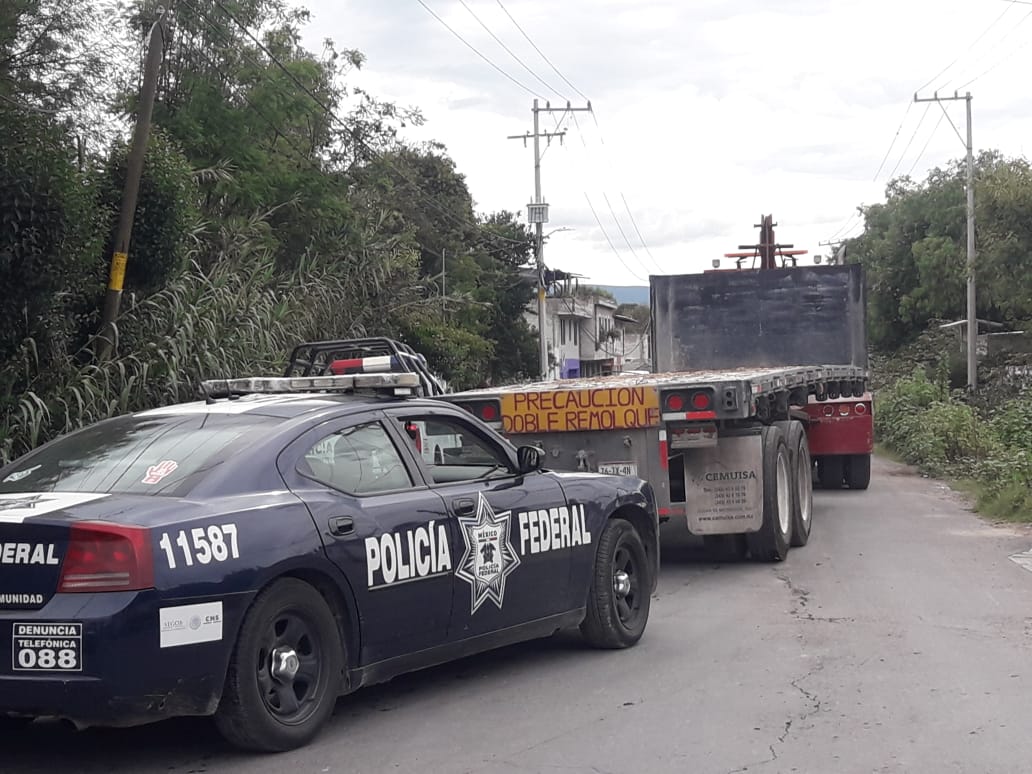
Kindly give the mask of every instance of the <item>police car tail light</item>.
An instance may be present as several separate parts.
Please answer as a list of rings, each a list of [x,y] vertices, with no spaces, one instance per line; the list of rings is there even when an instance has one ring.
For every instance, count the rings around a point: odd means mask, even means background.
[[[154,565],[149,533],[145,528],[98,523],[82,522],[72,526],[58,586],[58,592],[88,593],[150,589],[154,584]]]

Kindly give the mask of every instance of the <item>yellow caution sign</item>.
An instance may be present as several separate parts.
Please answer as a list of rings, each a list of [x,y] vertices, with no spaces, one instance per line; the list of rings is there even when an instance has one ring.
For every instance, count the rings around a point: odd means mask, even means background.
[[[644,428],[659,425],[660,419],[658,391],[652,387],[612,387],[580,390],[529,391],[514,393],[502,393],[501,398],[503,433],[575,432],[582,431]]]

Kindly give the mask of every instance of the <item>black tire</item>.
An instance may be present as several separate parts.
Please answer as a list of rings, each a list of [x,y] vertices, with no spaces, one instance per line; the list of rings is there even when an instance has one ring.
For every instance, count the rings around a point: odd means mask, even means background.
[[[821,484],[821,488],[827,490],[839,490],[843,487],[845,461],[843,456],[837,455],[827,455],[819,458],[818,463],[818,475]]]
[[[643,635],[648,619],[653,583],[651,567],[642,540],[631,523],[621,518],[613,518],[608,521],[599,539],[585,617],[579,629],[589,644],[596,648],[617,649],[634,646]]]
[[[862,455],[852,455],[846,460],[845,475],[846,483],[850,489],[861,490],[866,490],[869,486],[871,474],[871,454],[864,454]]]
[[[757,561],[774,562],[783,561],[787,556],[792,538],[792,526],[791,511],[792,495],[791,460],[783,433],[777,426],[769,426],[762,429],[763,483],[763,506],[762,525],[759,531],[746,534],[751,556]]]
[[[806,545],[812,528],[812,489],[813,485],[812,464],[805,427],[798,421],[775,422],[785,436],[791,460],[791,479],[793,483],[792,512],[792,535],[790,543],[791,547],[801,547]]]
[[[229,666],[222,698],[214,719],[219,731],[232,744],[243,749],[267,752],[284,751],[303,746],[314,738],[333,711],[346,661],[345,651],[333,613],[318,591],[300,580],[285,578],[277,581],[260,593],[245,616]],[[281,671],[277,677],[277,660]]]

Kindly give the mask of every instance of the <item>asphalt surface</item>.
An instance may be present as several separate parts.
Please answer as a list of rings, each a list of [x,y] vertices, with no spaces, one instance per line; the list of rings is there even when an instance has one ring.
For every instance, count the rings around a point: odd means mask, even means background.
[[[1032,570],[1032,559],[1009,558],[1032,548],[1032,532],[1025,528],[990,526],[968,512],[962,499],[937,482],[922,478],[893,463],[877,460],[869,492],[816,493],[814,530],[810,543],[779,565],[709,562],[687,547],[668,549],[646,636],[637,647],[620,653],[585,650],[575,633],[510,648],[402,678],[343,699],[326,731],[306,749],[275,756],[250,756],[228,751],[205,720],[175,721],[138,729],[74,731],[40,723],[3,740],[0,768],[3,772],[297,772],[715,772],[1032,772]]]

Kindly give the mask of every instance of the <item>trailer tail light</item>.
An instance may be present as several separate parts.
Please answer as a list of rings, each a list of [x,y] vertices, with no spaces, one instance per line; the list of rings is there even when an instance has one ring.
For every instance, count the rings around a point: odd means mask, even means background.
[[[854,409],[856,413],[862,415],[867,413],[867,408],[866,404],[861,403],[856,405]]]
[[[670,391],[662,394],[662,400],[663,410],[667,420],[697,420],[716,419],[716,414],[713,409],[714,401],[713,389],[708,388],[701,389],[690,389]]]
[[[89,593],[138,590],[154,587],[154,570],[152,549],[148,530],[140,527],[87,522],[71,525],[68,548],[63,563],[57,591],[65,593]]]
[[[849,404],[840,404],[839,408],[839,412],[840,416],[848,416],[851,412],[852,406]]]
[[[827,404],[823,406],[823,412],[824,416],[829,417],[833,416],[835,409],[833,405],[827,405]]]
[[[491,399],[487,400],[464,401],[458,404],[462,408],[472,414],[486,423],[498,423],[501,419],[500,403],[498,399]]]

